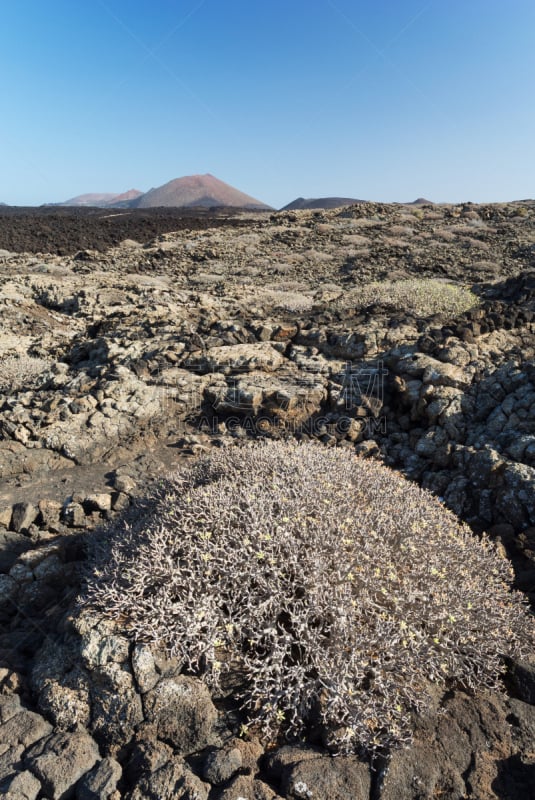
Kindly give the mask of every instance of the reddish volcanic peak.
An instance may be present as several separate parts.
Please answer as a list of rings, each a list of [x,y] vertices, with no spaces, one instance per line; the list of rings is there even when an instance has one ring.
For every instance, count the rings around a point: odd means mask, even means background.
[[[175,179],[157,188],[152,189],[144,195],[135,203],[137,207],[143,208],[165,206],[181,207],[196,206],[224,206],[265,209],[270,207],[255,198],[250,196],[227,184],[210,174],[200,175],[198,174]]]
[[[198,174],[174,179],[159,187],[153,188],[145,194],[133,188],[121,194],[101,193],[82,194],[71,199],[60,205],[80,206],[148,208],[159,207],[217,207],[224,206],[251,209],[269,209],[270,207],[255,198],[244,193],[210,174]]]
[[[135,199],[139,197],[144,193],[142,191],[135,189],[131,189],[121,194],[117,195],[112,198],[113,202],[123,202]]]

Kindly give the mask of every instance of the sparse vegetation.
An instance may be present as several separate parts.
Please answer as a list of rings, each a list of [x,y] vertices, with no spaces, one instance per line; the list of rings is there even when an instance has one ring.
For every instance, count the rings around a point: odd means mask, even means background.
[[[114,523],[90,542],[92,567],[82,602],[98,615],[122,620],[131,637],[163,647],[183,659],[184,668],[200,672],[208,684],[217,687],[229,670],[242,675],[241,704],[270,740],[282,733],[301,736],[319,722],[327,744],[342,750],[382,750],[411,739],[410,711],[425,706],[429,682],[475,688],[497,686],[504,656],[522,650],[522,643],[529,640],[531,623],[520,595],[511,591],[512,568],[485,537],[480,541],[432,496],[380,464],[316,445],[273,442],[215,451],[166,480],[151,501],[135,509],[126,523]]]
[[[4,393],[8,394],[19,391],[25,388],[30,388],[34,386],[42,374],[50,367],[50,363],[44,359],[25,355],[19,356],[10,356],[3,358],[0,362],[0,393]]]
[[[411,242],[398,236],[383,236],[381,245],[387,248],[399,249],[397,248],[411,249]]]
[[[434,235],[444,242],[451,243],[457,240],[456,234],[449,228],[438,228],[434,233]]]
[[[491,249],[488,243],[473,237],[463,237],[461,244],[464,248],[471,249],[478,249],[483,251],[490,252]]]
[[[255,304],[259,304],[267,310],[277,311],[278,310],[292,313],[305,312],[309,311],[314,305],[314,298],[310,288],[306,283],[295,281],[290,281],[280,280],[275,283],[271,283],[260,286],[255,286],[252,294],[251,299]]]
[[[410,279],[392,282],[378,282],[370,283],[346,292],[343,302],[344,307],[353,306],[357,308],[363,308],[374,305],[390,306],[401,311],[411,312],[419,316],[426,317],[437,313],[452,314],[458,314],[468,310],[479,303],[477,296],[468,289],[462,286],[438,279]]]
[[[395,237],[399,237],[412,236],[414,232],[413,228],[409,225],[395,224],[390,226],[388,230],[388,234]]]

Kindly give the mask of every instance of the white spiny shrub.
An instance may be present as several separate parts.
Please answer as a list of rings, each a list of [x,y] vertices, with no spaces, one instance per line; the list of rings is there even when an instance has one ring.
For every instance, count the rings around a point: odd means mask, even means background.
[[[511,591],[512,568],[485,537],[481,541],[434,497],[380,464],[315,444],[270,442],[215,451],[165,480],[154,497],[136,508],[127,521],[115,522],[92,543],[91,570],[82,603],[98,615],[120,620],[135,640],[150,642],[182,658],[186,668],[200,672],[209,685],[217,686],[227,670],[241,674],[242,706],[268,737],[302,735],[319,722],[326,743],[337,748],[374,751],[411,740],[410,712],[426,703],[428,684],[496,687],[505,656],[515,652],[532,636],[531,622],[520,594]]]

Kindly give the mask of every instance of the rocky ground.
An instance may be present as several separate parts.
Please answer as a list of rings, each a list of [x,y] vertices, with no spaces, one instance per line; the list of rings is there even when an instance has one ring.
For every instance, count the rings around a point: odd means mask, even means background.
[[[125,509],[159,474],[211,447],[231,446],[250,437],[296,435],[383,460],[437,494],[479,534],[486,529],[515,565],[516,585],[535,601],[535,203],[480,206],[390,206],[367,203],[344,209],[236,216],[229,220],[190,222],[147,241],[145,223],[132,227],[116,247],[75,250],[76,237],[42,252],[33,236],[14,245],[0,236],[0,404],[0,786],[9,798],[171,798],[223,800],[386,798],[535,798],[535,659],[511,664],[505,694],[469,695],[457,689],[439,697],[427,716],[416,719],[414,746],[394,754],[388,769],[349,757],[333,758],[316,745],[267,747],[252,736],[240,736],[241,722],[220,698],[210,697],[202,684],[147,647],[129,645],[118,627],[95,631],[74,608],[84,561],[84,539],[94,528]]]
[[[219,209],[197,208],[193,210],[172,208],[130,209],[82,207],[43,206],[38,208],[0,205],[0,247],[16,252],[42,252],[69,255],[87,247],[101,252],[128,238],[133,238],[144,244],[163,232],[183,230],[200,230],[221,226],[243,225],[234,209]]]

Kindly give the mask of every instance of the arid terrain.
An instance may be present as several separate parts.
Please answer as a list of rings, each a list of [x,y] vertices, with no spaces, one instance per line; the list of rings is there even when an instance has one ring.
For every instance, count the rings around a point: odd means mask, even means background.
[[[241,224],[236,218],[236,211],[232,209],[221,210],[220,214],[212,210],[197,208],[193,210],[166,208],[136,210],[87,207],[65,207],[58,204],[39,208],[10,206],[0,206],[0,241],[3,248],[13,252],[46,253],[71,256],[84,249],[92,249],[100,252],[120,243],[125,239],[134,237],[139,243],[146,244],[159,234],[186,229],[191,231],[204,229],[207,225],[214,228],[219,224]]]
[[[214,448],[234,447],[258,437],[311,439],[386,463],[433,493],[479,535],[486,531],[514,566],[516,588],[535,604],[535,201],[487,205],[392,205],[364,203],[336,209],[271,212],[139,210],[1,208],[0,219],[0,788],[12,800],[20,798],[183,798],[187,800],[397,800],[535,798],[535,651],[510,664],[503,692],[472,692],[454,686],[437,693],[435,706],[414,718],[414,744],[393,754],[387,770],[353,756],[332,757],[318,743],[265,745],[253,733],[240,737],[241,720],[201,684],[143,645],[131,646],[116,625],[104,630],[85,627],[76,610],[87,537],[107,520],[124,513],[166,472]]]

